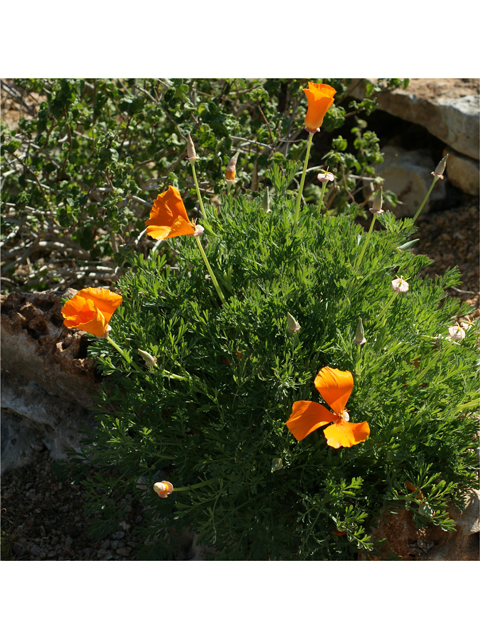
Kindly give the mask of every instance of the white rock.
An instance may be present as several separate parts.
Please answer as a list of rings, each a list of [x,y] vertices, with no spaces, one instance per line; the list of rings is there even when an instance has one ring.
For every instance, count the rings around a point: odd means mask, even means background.
[[[462,81],[455,79],[411,79],[407,90],[397,89],[391,92],[386,91],[374,94],[378,101],[378,108],[402,119],[423,126],[432,134],[462,154],[479,161],[480,94],[473,85],[473,81],[465,84],[464,91],[458,86]],[[352,98],[363,99],[365,95],[365,85],[361,82],[352,88]]]
[[[447,147],[444,152],[449,154],[446,170],[446,174],[451,184],[465,193],[476,196],[479,196],[480,180],[479,182],[480,171],[479,162],[460,154],[450,147]]]
[[[410,217],[414,216],[430,187],[433,179],[432,172],[436,165],[429,152],[421,151],[406,151],[399,147],[388,145],[381,150],[384,155],[384,162],[378,165],[377,169],[378,175],[384,178],[383,191],[390,190],[397,195],[402,204],[398,204],[394,210],[395,215]],[[429,198],[422,211],[427,214],[431,203],[445,198],[445,186],[443,181],[438,180]]]

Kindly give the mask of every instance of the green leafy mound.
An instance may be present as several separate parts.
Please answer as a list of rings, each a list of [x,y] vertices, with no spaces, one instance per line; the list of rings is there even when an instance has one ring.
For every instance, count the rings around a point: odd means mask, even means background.
[[[453,317],[467,310],[445,295],[444,289],[460,282],[456,269],[435,281],[424,280],[417,274],[430,260],[401,248],[414,230],[411,220],[397,221],[391,213],[380,214],[381,229],[373,233],[359,267],[354,268],[367,236],[355,221],[355,207],[338,216],[318,215],[314,207],[304,207],[298,226],[292,227],[294,203],[285,192],[295,167],[289,166],[285,177],[277,166],[269,173],[274,189],[268,213],[262,205],[262,198],[225,197],[219,209],[208,206],[203,244],[227,301],[221,305],[193,238],[184,237],[170,241],[177,264],[168,266],[164,255],[130,256],[130,265],[119,285],[124,300],[112,319],[112,338],[132,355],[143,373],[133,371],[107,341],[95,340],[89,351],[105,376],[97,428],[78,460],[89,460],[100,471],[90,486],[90,511],[102,514],[91,533],[101,536],[125,515],[116,500],[128,494],[143,504],[143,520],[136,528],[147,558],[158,559],[172,557],[175,532],[189,526],[217,559],[292,559],[349,560],[359,552],[379,552],[369,533],[384,508],[410,507],[419,526],[435,523],[449,530],[454,526],[445,509],[448,499],[459,503],[476,481],[476,422],[473,410],[477,378],[474,328],[458,343],[447,339]],[[328,447],[321,429],[297,443],[285,425],[295,400],[322,401],[312,381],[323,366],[352,371],[355,386],[347,406],[352,422],[368,421],[372,433],[363,444],[338,450]],[[170,480],[176,489],[203,485],[159,499],[152,488],[155,481]],[[396,295],[390,283],[398,275],[409,279],[409,293]],[[353,343],[358,318],[362,317],[367,343],[360,347]],[[157,358],[157,366],[148,371],[137,349],[145,350]],[[295,338],[287,332],[287,311],[302,325]],[[407,482],[422,492],[408,490]]]

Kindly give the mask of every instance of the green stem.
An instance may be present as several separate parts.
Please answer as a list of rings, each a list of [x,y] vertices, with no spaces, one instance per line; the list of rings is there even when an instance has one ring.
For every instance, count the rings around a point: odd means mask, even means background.
[[[116,344],[111,337],[107,335],[107,339],[112,346],[119,352],[129,365],[130,365],[137,371],[143,373],[143,372],[136,364],[127,352],[123,350],[120,346]]]
[[[207,220],[207,217],[203,204],[196,174],[195,167],[195,160],[191,160],[190,163],[191,161],[192,172],[199,202],[203,218],[203,219]]]
[[[185,487],[174,488],[173,490],[174,492],[183,491],[187,491],[203,487],[216,481],[217,481],[217,477],[213,479],[209,480],[189,486]]]
[[[225,299],[223,294],[219,286],[216,278],[211,268],[210,264],[202,246],[199,236],[196,236],[195,239],[204,261],[213,283],[219,296],[222,303],[225,303]]]
[[[324,181],[326,182],[323,182],[321,191],[320,200],[318,207],[317,213],[318,215],[320,214],[322,209],[324,196],[328,182]]]
[[[373,229],[376,219],[378,214],[374,213],[373,216],[372,220],[368,233],[364,243],[360,254],[356,262],[354,269],[355,272],[357,272],[361,264],[364,254],[369,242]]]
[[[308,140],[306,153],[303,170],[302,176],[298,193],[297,197],[296,206],[294,217],[294,225],[298,222],[300,210],[301,199],[305,180],[306,170],[307,169],[310,152],[310,149],[314,133],[310,131]]]
[[[430,188],[421,204],[414,217],[413,218],[412,222],[414,223],[420,214],[429,197],[430,194],[438,178],[437,176],[434,176],[431,187]]]
[[[399,293],[398,291],[395,291],[388,302],[383,309],[380,314],[377,318],[377,322],[381,322],[379,321],[385,316],[386,312],[389,308]]]

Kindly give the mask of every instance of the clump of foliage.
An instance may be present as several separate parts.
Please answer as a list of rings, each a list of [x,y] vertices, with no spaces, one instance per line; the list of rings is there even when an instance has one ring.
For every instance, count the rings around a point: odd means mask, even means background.
[[[93,462],[100,472],[89,484],[89,510],[100,514],[91,534],[103,536],[125,515],[118,501],[127,494],[143,504],[143,520],[137,529],[145,558],[169,558],[173,552],[172,529],[192,528],[217,559],[354,559],[359,549],[366,553],[381,553],[370,533],[383,509],[411,508],[417,527],[435,524],[449,531],[455,528],[446,510],[449,499],[459,504],[477,479],[475,399],[479,380],[475,369],[477,330],[471,328],[460,342],[447,339],[452,318],[468,310],[444,292],[460,280],[456,269],[433,281],[418,275],[430,259],[414,254],[405,246],[415,229],[411,220],[397,221],[391,213],[378,214],[379,228],[368,238],[349,207],[319,216],[315,206],[304,206],[298,225],[293,225],[295,200],[286,193],[296,167],[292,162],[284,171],[275,165],[269,172],[273,190],[268,211],[263,197],[225,196],[220,208],[207,206],[205,250],[226,296],[221,304],[192,238],[169,239],[178,260],[173,270],[161,254],[130,256],[127,272],[118,284],[124,300],[112,320],[112,336],[134,361],[135,369],[106,341],[96,340],[89,349],[104,376],[97,428],[76,460]],[[285,425],[295,400],[322,401],[312,384],[317,373],[325,366],[353,372],[354,386],[348,407],[352,422],[368,421],[371,431],[367,441],[350,448],[331,449],[320,431],[297,443]],[[176,488],[167,500],[160,500],[151,487],[166,479]],[[390,282],[400,275],[409,281],[409,293],[395,293]],[[363,319],[366,343],[361,346],[353,342],[359,318]],[[287,312],[302,326],[294,336],[287,331]],[[148,352],[157,359],[155,367],[147,368],[137,349]]]
[[[414,220],[398,220],[375,199],[375,216],[368,234],[355,221],[368,204],[360,195],[364,177],[378,184],[374,168],[381,159],[376,136],[357,118],[351,148],[341,134],[317,157],[314,141],[311,162],[334,173],[336,186],[318,187],[306,169],[313,132],[302,138],[300,125],[306,111],[301,82],[281,80],[63,81],[17,81],[17,85],[46,96],[34,120],[21,121],[18,132],[4,131],[10,174],[4,177],[9,192],[6,243],[15,243],[5,270],[23,286],[52,284],[52,262],[45,261],[39,276],[22,281],[17,272],[24,257],[53,242],[79,253],[75,258],[97,268],[117,269],[119,295],[101,293],[66,304],[69,326],[86,326],[96,312],[96,333],[89,350],[104,377],[97,410],[97,426],[66,467],[89,487],[88,511],[97,515],[91,534],[99,537],[114,529],[126,514],[125,497],[141,502],[143,520],[135,526],[144,558],[172,558],[176,533],[188,526],[217,559],[294,559],[344,560],[382,552],[371,533],[383,511],[407,507],[420,528],[432,523],[453,530],[446,503],[453,499],[459,506],[477,479],[476,361],[477,327],[447,331],[469,308],[445,295],[446,288],[460,283],[457,269],[436,280],[423,280],[418,274],[430,259],[411,253]],[[323,367],[351,372],[355,383],[347,406],[352,423],[369,422],[370,436],[352,447],[331,448],[319,429],[297,442],[286,425],[296,401],[321,402],[313,381]],[[183,236],[148,242],[144,224],[151,209],[150,194],[178,187],[189,217]],[[342,107],[350,82],[327,80],[338,91],[317,139],[343,125],[347,116],[373,108],[376,86],[367,83],[365,101]],[[196,192],[186,155],[187,133],[195,140],[199,188]],[[240,151],[235,185],[226,185],[225,169],[234,152]],[[152,487],[162,480],[172,484],[173,491],[156,494]],[[213,197],[199,208],[199,193]],[[84,479],[90,466],[97,470],[93,479]],[[361,317],[366,343],[357,335]],[[205,235],[192,237],[200,222]]]
[[[79,287],[94,283],[109,284],[117,279],[130,251],[148,252],[149,244],[142,233],[154,196],[171,185],[179,188],[189,211],[197,206],[193,182],[186,157],[186,136],[190,133],[195,139],[198,155],[197,170],[202,194],[214,202],[225,187],[225,168],[230,158],[239,150],[236,192],[259,192],[267,181],[266,172],[274,165],[284,166],[289,159],[298,160],[305,153],[306,135],[301,126],[306,110],[301,80],[285,79],[252,80],[240,79],[18,79],[2,82],[2,95],[17,102],[25,115],[14,128],[1,123],[2,146],[2,284],[5,290]],[[376,105],[375,92],[396,87],[403,82],[395,78],[374,84],[365,82],[365,99],[355,102],[350,95],[361,80],[325,79],[337,89],[336,104],[328,111],[323,127],[325,132],[332,132],[353,120],[354,141],[349,147],[341,135],[326,160],[322,151],[312,150],[313,166],[328,163],[337,176],[337,186],[328,191],[329,207],[353,203],[362,190],[364,177],[375,181],[375,164],[382,161],[377,138],[356,115],[369,115]],[[311,203],[318,201],[320,192],[313,171],[307,175],[305,199]],[[290,187],[299,186],[293,174]]]

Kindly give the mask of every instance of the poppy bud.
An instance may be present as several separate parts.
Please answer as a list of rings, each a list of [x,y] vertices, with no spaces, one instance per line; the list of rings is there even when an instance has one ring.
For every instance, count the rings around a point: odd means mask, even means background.
[[[236,175],[236,166],[240,151],[237,151],[237,152],[228,163],[226,171],[226,181],[232,184],[235,179]]]
[[[196,162],[194,161],[199,158],[196,157],[195,148],[193,142],[189,133],[187,135],[187,157],[190,162]]]
[[[200,225],[196,225],[195,228],[195,233],[193,234],[195,238],[196,237],[201,236],[204,232],[204,227]]]
[[[156,367],[157,358],[151,355],[147,352],[140,349],[138,349],[138,350],[145,362],[148,369],[152,369],[155,365]]]
[[[268,186],[265,190],[263,197],[262,204],[263,209],[268,213],[268,212],[272,212],[271,211],[269,204],[269,191]]]
[[[383,212],[382,207],[382,189],[381,186],[378,192],[377,190],[377,193],[373,202],[372,208],[370,208],[370,212],[376,214],[382,213]]]
[[[174,490],[173,486],[170,482],[163,480],[165,481],[155,483],[153,487],[154,491],[162,498],[167,498]]]
[[[409,289],[409,285],[407,281],[402,278],[396,278],[398,279],[394,279],[391,283],[394,290],[394,291],[403,293],[408,291]]]
[[[443,174],[446,167],[447,160],[448,156],[448,154],[446,154],[438,164],[434,172],[432,172],[432,175],[438,179],[439,178],[443,180]]]
[[[353,342],[358,345],[362,345],[366,343],[366,340],[364,334],[364,330],[361,317],[359,318],[354,339]]]
[[[299,324],[291,314],[287,312],[287,328],[288,332],[294,334],[298,332],[300,328]]]

